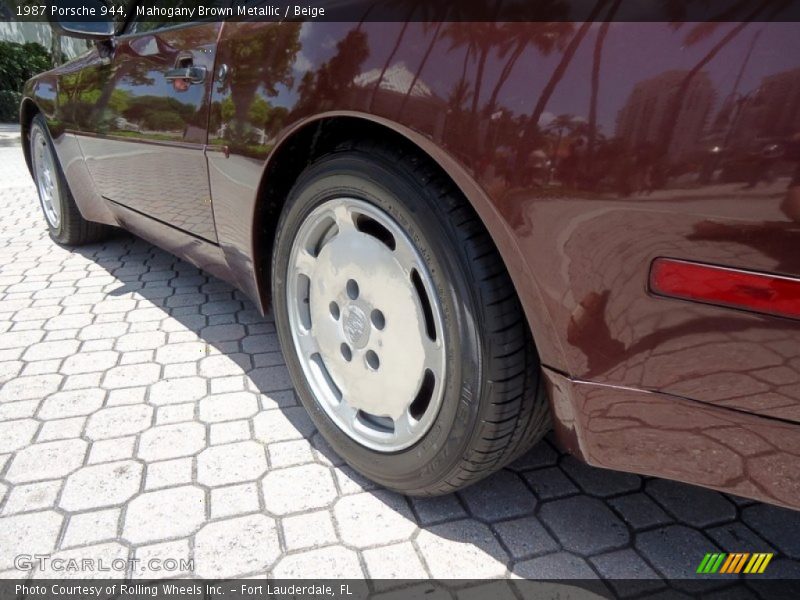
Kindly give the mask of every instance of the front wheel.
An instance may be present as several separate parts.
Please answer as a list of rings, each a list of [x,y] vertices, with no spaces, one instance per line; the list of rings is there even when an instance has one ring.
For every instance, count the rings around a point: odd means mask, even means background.
[[[81,214],[75,202],[61,168],[44,118],[40,115],[36,115],[31,124],[30,137],[30,151],[32,171],[42,209],[51,238],[58,243],[64,245],[76,246],[98,241],[106,237],[112,229],[108,226],[88,221]]]
[[[504,266],[485,229],[463,197],[421,160],[376,146],[354,146],[329,154],[308,167],[296,182],[281,216],[273,253],[273,298],[278,331],[288,366],[300,398],[327,442],[355,469],[386,487],[408,494],[427,495],[451,492],[487,475],[525,451],[547,431],[549,423],[546,399],[539,389],[539,364],[520,306]]]

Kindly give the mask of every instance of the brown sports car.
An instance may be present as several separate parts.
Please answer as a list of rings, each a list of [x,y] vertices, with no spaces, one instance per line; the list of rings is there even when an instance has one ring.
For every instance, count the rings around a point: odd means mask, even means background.
[[[671,478],[797,508],[800,500],[800,25],[772,21],[774,2],[758,1],[746,20],[706,22],[621,22],[614,14],[621,2],[598,1],[586,21],[565,20],[570,1],[544,2],[538,22],[407,21],[403,22],[235,21],[158,22],[129,10],[126,22],[60,23],[64,31],[96,41],[86,55],[29,81],[20,110],[26,153],[52,238],[65,246],[97,242],[116,227],[127,229],[236,285],[264,312],[271,306],[296,391],[326,440],[352,467],[381,484],[407,494],[442,494],[469,485],[530,449],[552,427],[561,446],[592,465]]]

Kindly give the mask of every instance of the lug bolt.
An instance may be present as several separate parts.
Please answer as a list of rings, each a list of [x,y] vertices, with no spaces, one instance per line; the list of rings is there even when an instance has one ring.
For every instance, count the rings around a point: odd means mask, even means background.
[[[341,352],[344,359],[348,362],[350,362],[352,358],[352,352],[350,348],[347,344],[343,343],[342,343],[340,347]]]

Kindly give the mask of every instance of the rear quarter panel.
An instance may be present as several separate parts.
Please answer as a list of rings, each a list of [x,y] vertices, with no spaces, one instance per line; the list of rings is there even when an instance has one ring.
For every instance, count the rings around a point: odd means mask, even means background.
[[[796,23],[722,23],[715,25],[648,23],[408,24],[407,23],[226,23],[217,60],[232,66],[231,78],[213,90],[209,144],[225,152],[210,153],[212,184],[220,241],[230,254],[252,257],[254,241],[249,224],[223,214],[251,214],[263,167],[271,152],[302,124],[325,114],[354,114],[382,122],[422,141],[447,160],[451,173],[469,178],[476,188],[466,192],[498,244],[522,298],[544,363],[577,379],[663,392],[792,421],[800,421],[800,322],[657,298],[647,291],[648,272],[653,258],[667,256],[800,277],[800,200],[797,145],[800,133],[800,29]]]

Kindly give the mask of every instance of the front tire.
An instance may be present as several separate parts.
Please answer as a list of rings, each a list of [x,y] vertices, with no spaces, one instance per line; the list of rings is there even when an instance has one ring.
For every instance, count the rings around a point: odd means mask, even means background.
[[[32,120],[29,139],[32,171],[44,216],[51,238],[59,244],[70,246],[78,246],[102,240],[112,231],[108,226],[88,221],[82,217],[71,193],[57,157],[44,117],[39,113]]]
[[[464,198],[423,160],[375,145],[360,144],[340,149],[315,161],[300,175],[281,214],[273,250],[272,285],[277,329],[288,367],[301,400],[325,439],[354,469],[386,487],[411,495],[441,495],[459,489],[497,470],[531,447],[549,428],[548,404],[539,384],[539,362],[517,298],[500,257],[481,222]]]

